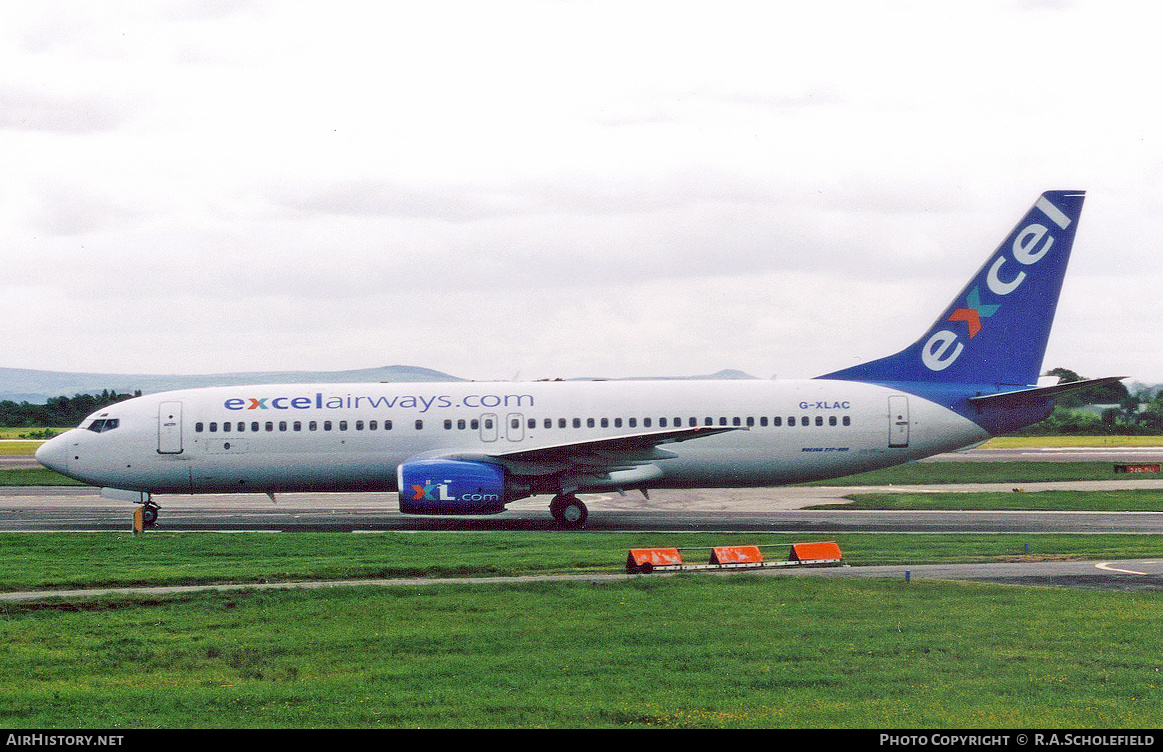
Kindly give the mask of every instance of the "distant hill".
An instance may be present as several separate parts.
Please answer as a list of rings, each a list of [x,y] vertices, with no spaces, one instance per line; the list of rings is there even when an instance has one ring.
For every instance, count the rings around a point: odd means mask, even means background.
[[[138,390],[146,394],[170,390],[200,387],[274,383],[351,383],[465,381],[459,378],[430,369],[410,366],[396,365],[376,368],[325,372],[305,371],[232,373],[201,375],[150,375],[73,373],[22,369],[0,368],[0,400],[41,404],[52,397],[82,394],[98,394],[105,390],[131,394]]]
[[[732,369],[725,369],[713,374],[693,376],[671,377],[630,377],[617,380],[714,380],[755,379],[755,377],[741,371]]]
[[[0,368],[0,401],[8,400],[19,403],[43,404],[50,398],[83,394],[99,394],[104,390],[131,395],[138,390],[145,394],[179,389],[253,384],[300,383],[456,382],[468,380],[430,369],[412,366],[395,365],[385,367],[339,371],[324,371],[247,372],[201,375],[151,375],[76,373],[4,368]],[[755,378],[738,370],[726,369],[710,375],[679,377],[647,377],[651,379],[696,379],[703,380],[750,379]]]

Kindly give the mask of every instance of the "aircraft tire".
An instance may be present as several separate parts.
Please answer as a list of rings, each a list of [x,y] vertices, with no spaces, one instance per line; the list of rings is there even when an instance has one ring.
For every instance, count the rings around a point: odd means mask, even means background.
[[[159,508],[158,506],[152,503],[147,503],[143,505],[143,514],[142,521],[145,526],[151,526],[155,524],[158,518]]]
[[[556,496],[550,506],[551,513],[560,526],[568,528],[580,528],[584,526],[588,517],[588,510],[585,504],[572,494]]]

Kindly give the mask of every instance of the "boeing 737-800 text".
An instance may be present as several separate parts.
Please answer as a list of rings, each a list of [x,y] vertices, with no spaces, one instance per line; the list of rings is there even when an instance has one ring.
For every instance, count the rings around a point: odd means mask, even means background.
[[[43,444],[37,460],[55,471],[144,503],[149,521],[157,516],[154,494],[215,492],[396,491],[404,513],[470,515],[502,512],[508,502],[533,495],[551,495],[550,511],[563,526],[583,526],[588,512],[576,494],[617,489],[772,486],[835,477],[894,465],[971,445],[1044,419],[1058,393],[1108,379],[1038,387],[1038,376],[1083,202],[1081,191],[1045,192],[933,325],[911,346],[894,355],[807,380],[642,381],[244,386],[173,391],[130,399],[93,414],[78,427]]]

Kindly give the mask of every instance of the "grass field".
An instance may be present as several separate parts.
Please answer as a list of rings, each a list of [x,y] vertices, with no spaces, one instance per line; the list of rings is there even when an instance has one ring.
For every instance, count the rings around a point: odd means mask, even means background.
[[[983,446],[990,448],[1086,447],[1114,447],[1163,446],[1163,436],[1127,436],[1111,435],[1109,436],[1035,436],[1031,437],[1013,436],[996,437],[986,442]]]
[[[819,509],[937,510],[1014,510],[1047,511],[1163,512],[1163,490],[1132,490],[1128,491],[1042,491],[1035,493],[990,493],[854,494],[848,497],[854,501],[850,504],[822,505],[812,508]]]
[[[832,581],[739,575],[642,579],[604,585],[552,584],[366,588],[103,600],[52,608],[11,607],[0,627],[4,647],[0,677],[0,723],[11,728],[477,727],[842,728],[1155,728],[1163,721],[1163,678],[1156,627],[1163,615],[1163,599],[1157,596],[935,582]]]
[[[1158,728],[1163,721],[1163,640],[1156,631],[1163,614],[1163,593],[1058,589],[926,581],[837,581],[742,574],[714,575],[645,576],[611,583],[445,584],[89,598],[0,603],[0,725],[12,728],[305,728],[309,727],[790,728]],[[629,548],[836,540],[851,564],[1142,558],[1163,556],[1163,539],[1148,535],[879,535],[822,533],[805,538],[774,534],[421,533],[153,534],[0,534],[0,591],[165,584],[621,571]],[[1105,508],[1156,507],[1163,492],[1126,490],[1106,497],[1071,494],[923,495],[928,504],[1047,503],[1052,509],[1107,504]],[[1064,469],[1060,463],[1007,463],[994,470],[1004,482],[1032,482],[1049,474],[1092,475],[1110,470],[1109,462]],[[901,467],[896,483],[963,480],[991,463],[931,463]],[[867,504],[901,503],[897,494]]]
[[[641,577],[607,584],[442,585],[101,598],[4,604],[0,628],[0,724],[13,728],[476,727],[1086,728],[1157,727],[1163,720],[1163,662],[1155,627],[1163,616],[1163,596],[939,582],[833,581],[739,574]],[[618,571],[630,546],[739,544],[742,536],[706,535],[543,533],[510,534],[403,533],[378,535],[76,534],[0,534],[0,579],[4,587],[229,581],[541,571]],[[1022,559],[1022,537],[970,535],[833,535],[853,563]],[[1156,536],[1031,536],[1031,558],[1110,558],[1157,555]],[[747,542],[780,543],[789,537],[743,536]]]
[[[43,442],[39,441],[7,439],[0,441],[0,456],[30,456],[34,455],[36,450]]]
[[[389,533],[357,535],[346,533],[241,534],[151,532],[137,538],[128,533],[0,534],[0,591],[111,586],[271,582],[303,580],[508,575],[539,573],[606,573],[622,571],[629,548],[669,547],[700,548],[744,544],[786,546],[806,539],[783,534],[547,533]],[[1134,558],[1160,555],[1160,539],[1149,535],[1104,536],[922,535],[835,534],[824,538],[838,542],[848,561],[859,564],[1022,561],[1024,545],[1038,559]]]

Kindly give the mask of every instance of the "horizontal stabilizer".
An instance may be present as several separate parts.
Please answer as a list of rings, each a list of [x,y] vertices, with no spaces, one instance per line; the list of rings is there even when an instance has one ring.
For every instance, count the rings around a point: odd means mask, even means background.
[[[1058,384],[1051,386],[1031,388],[997,394],[975,396],[968,399],[971,404],[977,407],[996,407],[1009,409],[1042,402],[1047,399],[1063,394],[1097,386],[1118,382],[1127,377],[1105,377]]]

